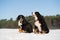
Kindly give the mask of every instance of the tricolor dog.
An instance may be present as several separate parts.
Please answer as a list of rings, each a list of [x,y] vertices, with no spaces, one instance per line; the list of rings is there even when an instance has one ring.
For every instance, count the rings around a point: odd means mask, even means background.
[[[32,12],[32,17],[33,15],[35,21],[34,25],[35,23],[34,29],[34,33],[43,33],[41,34],[45,33],[49,33],[49,30],[45,21],[44,17],[38,12]]]
[[[22,32],[29,33],[33,32],[33,28],[31,24],[27,21],[23,15],[18,15],[17,20],[18,22],[19,32]]]

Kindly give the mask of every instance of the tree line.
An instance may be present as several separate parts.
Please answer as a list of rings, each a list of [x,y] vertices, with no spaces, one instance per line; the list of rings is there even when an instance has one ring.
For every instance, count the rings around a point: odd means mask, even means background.
[[[60,15],[58,14],[55,16],[44,16],[46,22],[49,29],[60,29]],[[18,28],[17,24],[17,20],[13,20],[13,18],[8,19],[10,20],[4,19],[0,19],[0,28]],[[34,18],[31,16],[26,16],[27,21],[29,21],[34,28]]]

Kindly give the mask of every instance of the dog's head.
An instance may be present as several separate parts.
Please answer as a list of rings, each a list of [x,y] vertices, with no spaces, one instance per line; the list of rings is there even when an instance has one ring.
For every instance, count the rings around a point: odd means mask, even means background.
[[[18,26],[21,26],[22,25],[24,20],[25,20],[25,17],[22,15],[18,15],[17,19],[18,23]]]
[[[34,20],[39,20],[41,16],[42,15],[38,12],[32,12],[32,16],[36,19]]]

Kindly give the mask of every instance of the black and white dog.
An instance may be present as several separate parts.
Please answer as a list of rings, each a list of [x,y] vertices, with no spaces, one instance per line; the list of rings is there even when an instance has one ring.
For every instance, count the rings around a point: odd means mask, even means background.
[[[43,16],[38,12],[33,12],[32,15],[34,17],[35,21],[34,33],[49,33],[49,30],[45,21]]]
[[[24,32],[29,33],[33,32],[33,28],[31,24],[27,21],[23,15],[18,15],[17,20],[18,20],[19,32]]]

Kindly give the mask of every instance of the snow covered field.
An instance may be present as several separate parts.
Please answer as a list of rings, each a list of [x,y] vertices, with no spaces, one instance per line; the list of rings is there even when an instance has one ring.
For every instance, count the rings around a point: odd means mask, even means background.
[[[20,33],[19,34],[18,29],[0,29],[0,40],[60,40],[60,29],[54,30],[50,30],[50,33],[48,34],[40,34],[28,33]]]

